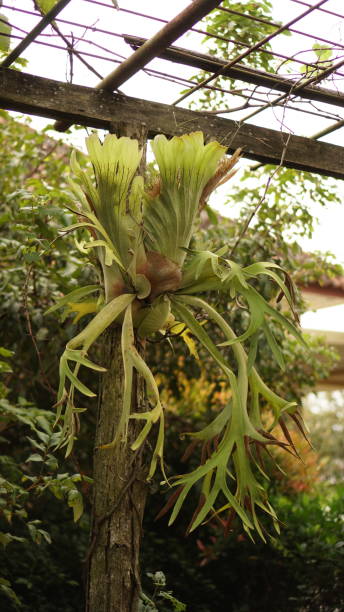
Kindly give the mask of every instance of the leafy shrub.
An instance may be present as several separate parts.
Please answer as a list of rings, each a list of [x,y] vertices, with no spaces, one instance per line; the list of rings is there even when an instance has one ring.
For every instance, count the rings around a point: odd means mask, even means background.
[[[165,526],[160,521],[153,526],[150,520],[146,527],[149,534],[144,542],[143,559],[144,567],[152,571],[157,567],[163,570],[179,599],[187,603],[187,612],[264,612],[269,609],[285,612],[292,610],[300,612],[330,612],[343,609],[344,603],[343,583],[344,575],[344,488],[339,486],[312,494],[304,493],[291,496],[276,495],[273,503],[283,523],[280,539],[270,541],[265,545],[258,541],[254,545],[243,532],[236,530],[226,540],[217,527],[203,526],[196,535],[192,534],[186,538],[180,527],[167,535]]]

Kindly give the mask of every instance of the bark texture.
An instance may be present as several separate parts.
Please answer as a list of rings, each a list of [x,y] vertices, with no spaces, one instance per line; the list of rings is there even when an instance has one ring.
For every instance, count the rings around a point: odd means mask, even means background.
[[[139,560],[142,531],[142,523],[147,491],[147,472],[142,451],[133,452],[130,447],[142,426],[136,422],[130,422],[128,439],[112,448],[104,449],[98,448],[113,440],[122,413],[124,373],[121,348],[121,326],[114,325],[104,333],[100,349],[102,361],[107,370],[101,377],[97,426],[94,455],[94,492],[90,546],[88,554],[88,580],[86,598],[86,612],[137,612],[141,589]],[[144,410],[144,386],[141,379],[133,377],[132,412]],[[145,131],[143,126],[122,124],[120,130],[116,129],[117,135],[137,138],[141,146],[145,147]],[[142,173],[144,165],[144,160],[139,168]]]
[[[135,453],[130,449],[130,443],[134,440],[136,427],[131,424],[127,443],[120,444],[110,449],[99,449],[101,445],[110,442],[114,437],[121,413],[123,385],[123,367],[120,341],[121,329],[118,325],[107,332],[102,346],[104,357],[108,370],[102,377],[94,459],[94,491],[92,533],[89,554],[89,576],[86,611],[91,612],[137,612],[140,589],[139,558],[142,530],[142,521],[146,497],[146,471],[141,452]],[[142,384],[136,382],[134,392],[136,409],[142,405],[143,397]]]

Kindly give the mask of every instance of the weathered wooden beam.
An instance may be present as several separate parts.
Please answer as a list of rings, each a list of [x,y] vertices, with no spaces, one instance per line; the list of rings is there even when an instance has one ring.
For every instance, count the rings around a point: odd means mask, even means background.
[[[216,57],[173,46],[171,46],[158,53],[159,58],[167,60],[184,65],[194,67],[207,72],[215,73],[222,67],[221,75],[234,79],[275,90],[285,92],[292,92],[297,83],[290,79],[248,67],[241,64],[236,64],[228,69],[226,66],[227,62]],[[306,86],[298,89],[297,95],[303,98],[317,101],[337,106],[344,107],[344,94],[338,91],[328,89],[316,86]],[[145,43],[146,39],[141,37],[125,35],[124,40],[134,48],[139,48]]]
[[[337,178],[344,178],[344,147],[313,140],[250,124],[239,124],[232,120],[184,109],[76,85],[67,84],[7,69],[0,69],[0,108],[57,119],[62,119],[78,124],[107,129],[116,122],[133,122],[146,124],[150,138],[160,132],[170,136],[198,130],[203,131],[207,139],[215,139],[227,146],[230,153],[239,147],[243,148],[245,157],[265,163],[278,164],[284,154],[283,165],[290,167]],[[288,140],[288,145],[285,152],[285,144]]]

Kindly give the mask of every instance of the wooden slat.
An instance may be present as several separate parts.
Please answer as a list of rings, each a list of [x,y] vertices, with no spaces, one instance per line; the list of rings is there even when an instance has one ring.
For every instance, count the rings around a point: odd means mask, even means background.
[[[91,127],[109,129],[110,125],[117,122],[134,122],[146,124],[150,138],[159,132],[171,136],[198,130],[203,131],[207,139],[215,139],[227,146],[230,152],[239,147],[243,147],[245,157],[264,163],[279,164],[284,149],[284,145],[289,137],[287,150],[284,156],[284,165],[337,178],[344,178],[344,148],[339,146],[295,136],[274,130],[249,124],[238,125],[236,121],[154,102],[118,95],[105,91],[55,81],[6,69],[0,69],[0,107],[55,119],[64,119],[71,122]]]

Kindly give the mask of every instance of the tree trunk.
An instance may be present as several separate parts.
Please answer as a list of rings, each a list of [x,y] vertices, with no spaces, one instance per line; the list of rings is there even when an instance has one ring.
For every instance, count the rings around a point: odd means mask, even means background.
[[[147,489],[146,477],[147,471],[141,451],[134,453],[130,448],[141,426],[135,422],[130,422],[128,440],[109,449],[99,449],[101,445],[108,443],[114,438],[122,411],[124,374],[121,347],[121,326],[113,325],[104,335],[101,347],[103,365],[107,368],[107,372],[102,375],[100,393],[94,456],[94,491],[90,547],[88,554],[88,580],[86,598],[86,612],[137,612],[141,589],[139,560],[143,518]],[[143,381],[134,377],[133,401],[132,412],[142,410],[144,395]],[[121,130],[121,134],[137,138],[140,134],[125,126]],[[141,127],[141,145],[143,139]]]

